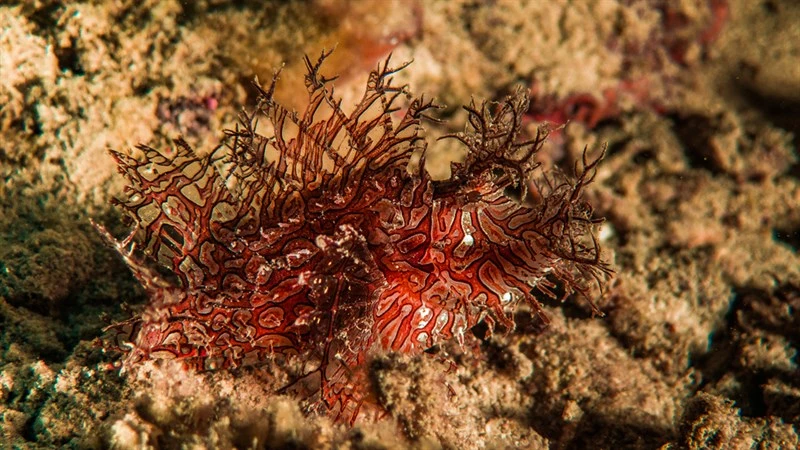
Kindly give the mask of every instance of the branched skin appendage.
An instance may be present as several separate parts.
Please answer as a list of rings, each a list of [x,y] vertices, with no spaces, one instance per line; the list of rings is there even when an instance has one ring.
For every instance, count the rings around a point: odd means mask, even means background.
[[[547,136],[544,130],[531,141],[520,142],[521,119],[528,106],[526,92],[519,92],[501,104],[469,105],[469,130],[452,136],[470,149],[465,163],[453,165],[453,178],[442,183],[431,180],[424,168],[425,143],[420,122],[436,104],[421,98],[412,99],[401,119],[396,119],[398,98],[409,96],[405,87],[392,85],[392,73],[388,60],[371,73],[364,96],[352,112],[344,112],[329,82],[318,70],[329,53],[324,52],[316,62],[306,59],[309,106],[300,114],[286,110],[273,99],[277,73],[267,90],[260,88],[259,106],[228,133],[227,144],[207,157],[198,157],[179,139],[170,155],[142,145],[143,161],[113,151],[121,173],[128,178],[127,200],[118,203],[138,224],[132,235],[118,243],[101,227],[97,227],[120,252],[151,298],[143,314],[109,328],[107,347],[125,350],[124,368],[146,359],[178,359],[196,370],[224,369],[257,364],[276,357],[300,358],[305,372],[284,390],[307,397],[311,408],[351,422],[371,408],[365,367],[369,353],[378,350],[417,353],[453,336],[462,343],[466,331],[481,321],[513,330],[512,313],[520,302],[526,302],[546,321],[535,291],[552,296],[556,281],[562,282],[567,293],[578,292],[590,299],[592,282],[602,287],[611,271],[601,259],[591,208],[581,198],[582,189],[592,181],[599,158],[576,166],[577,181],[560,174],[535,175],[538,165],[533,159]],[[178,279],[175,283],[161,277],[146,260],[156,260]],[[423,151],[422,162],[413,174],[408,168],[413,150]],[[258,121],[265,119],[271,126],[270,136],[257,131]]]

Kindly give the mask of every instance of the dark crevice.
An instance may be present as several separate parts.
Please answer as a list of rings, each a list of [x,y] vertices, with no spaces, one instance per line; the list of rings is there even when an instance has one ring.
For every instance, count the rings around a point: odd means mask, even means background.
[[[44,407],[47,402],[38,403],[35,411],[29,416],[21,430],[21,434],[24,439],[29,442],[37,442],[39,438],[39,434],[36,428],[36,422]]]
[[[530,425],[537,433],[553,442],[553,448],[564,449],[613,448],[657,448],[675,437],[673,430],[657,426],[655,420],[650,421],[645,415],[625,417],[609,417],[595,411],[586,411],[580,420],[573,422],[566,422],[562,420],[554,420],[553,415],[536,411],[531,414]]]
[[[85,74],[85,71],[81,63],[79,51],[77,47],[78,43],[76,38],[71,39],[71,45],[67,47],[59,47],[55,49],[54,53],[58,62],[59,69],[65,73],[69,72],[73,75],[77,76],[81,76]]]
[[[697,114],[689,114],[687,115],[673,115],[669,117],[674,122],[674,129],[677,136],[684,146],[684,153],[691,167],[707,170],[713,174],[720,174],[722,172],[714,161],[709,143],[715,128],[712,120],[705,116]]]
[[[41,30],[49,31],[57,28],[58,22],[65,4],[58,2],[49,3],[44,1],[45,5],[37,8],[33,7],[31,12],[27,7],[23,7],[23,16],[27,16],[29,20],[37,26]],[[35,4],[35,2],[31,2],[31,4]]]
[[[736,349],[733,340],[734,328],[737,312],[741,308],[742,290],[733,293],[730,309],[725,316],[723,324],[713,331],[709,337],[709,352],[702,354],[694,355],[690,358],[689,366],[698,369],[702,375],[702,381],[697,390],[702,390],[707,386],[719,381],[730,369],[729,365],[733,359],[733,355]]]
[[[751,81],[756,74],[748,75],[747,74],[757,69],[744,66],[743,71],[745,74],[737,84],[745,99],[750,105],[760,111],[770,123],[793,134],[792,142],[796,152],[800,145],[800,110],[800,100],[774,96],[757,91],[755,87],[755,81]],[[794,164],[790,171],[793,176],[800,178],[800,162]]]
[[[775,228],[772,232],[773,240],[779,243],[783,244],[787,246],[796,252],[800,252],[800,229],[790,229],[788,230]]]
[[[800,387],[795,373],[787,373],[784,369],[751,367],[742,362],[741,354],[750,339],[759,339],[764,335],[775,335],[783,337],[789,344],[797,348],[800,338],[800,320],[794,311],[800,307],[800,290],[792,286],[783,286],[772,293],[745,287],[736,289],[733,302],[724,322],[710,337],[710,350],[706,353],[691,358],[690,363],[703,377],[697,391],[721,391],[735,402],[743,417],[762,417],[773,414],[788,421],[794,420],[789,410],[774,406],[775,401],[787,401],[783,397],[766,393],[766,386],[772,381],[778,381],[795,388]],[[725,381],[732,373],[735,379]]]
[[[766,13],[771,15],[775,15],[780,12],[780,9],[778,4],[776,0],[767,0],[762,2],[762,6]]]
[[[620,417],[616,418],[589,413],[576,425],[576,435],[567,442],[563,442],[561,448],[568,449],[611,448],[621,449],[630,448],[657,448],[674,438],[672,430],[656,426],[656,419],[649,423],[638,421],[633,417],[626,418]]]

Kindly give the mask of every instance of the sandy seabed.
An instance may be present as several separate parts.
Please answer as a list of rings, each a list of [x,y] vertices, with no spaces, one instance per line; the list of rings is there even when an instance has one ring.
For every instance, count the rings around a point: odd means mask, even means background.
[[[800,444],[800,254],[800,168],[797,151],[800,124],[800,5],[793,1],[710,0],[376,1],[317,0],[304,2],[178,1],[79,1],[39,0],[0,3],[0,240],[0,447],[9,448],[738,448],[797,448]],[[456,364],[451,371],[434,357],[378,354],[369,365],[377,399],[390,413],[388,420],[349,428],[302,414],[297,400],[271,393],[283,381],[267,368],[196,374],[149,363],[124,375],[100,368],[114,359],[91,344],[107,324],[130,317],[123,305],[144,303],[144,294],[118,256],[101,241],[88,219],[106,224],[119,237],[127,232],[120,212],[108,204],[125,186],[106,150],[129,150],[139,143],[162,148],[181,135],[201,154],[215,147],[242,107],[253,106],[252,78],[266,79],[285,61],[278,99],[295,108],[305,105],[302,56],[338,45],[326,72],[342,75],[335,85],[347,102],[356,97],[369,70],[391,51],[395,61],[415,60],[399,77],[412,91],[444,102],[443,124],[427,124],[431,135],[462,129],[466,116],[458,107],[474,99],[500,99],[520,84],[532,90],[531,131],[540,120],[571,120],[546,146],[545,164],[570,162],[585,148],[608,143],[609,151],[587,196],[604,218],[603,245],[617,275],[598,304],[607,316],[593,319],[585,300],[544,304],[552,323],[543,330],[525,311],[517,313],[517,331],[483,340],[479,331],[463,349],[450,343],[443,349]],[[443,144],[427,162],[434,176],[447,177],[448,161],[464,156]]]

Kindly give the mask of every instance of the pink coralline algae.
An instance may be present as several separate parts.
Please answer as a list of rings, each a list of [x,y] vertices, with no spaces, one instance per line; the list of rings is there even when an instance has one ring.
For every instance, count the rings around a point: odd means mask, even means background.
[[[369,356],[382,350],[417,354],[451,337],[461,342],[472,327],[483,320],[490,332],[498,322],[507,331],[514,329],[513,313],[522,301],[547,322],[535,291],[555,298],[557,291],[582,294],[599,314],[590,299],[604,286],[610,273],[594,233],[599,222],[581,194],[595,176],[598,159],[585,158],[575,166],[576,180],[555,170],[543,174],[534,159],[548,133],[543,129],[528,141],[520,141],[523,116],[528,108],[528,96],[523,90],[499,103],[470,104],[468,130],[451,136],[469,149],[465,162],[453,164],[450,180],[434,182],[425,171],[426,143],[420,121],[437,105],[392,84],[392,70],[388,60],[371,73],[363,97],[350,113],[345,112],[319,69],[328,52],[314,62],[306,58],[309,104],[303,113],[290,112],[273,99],[277,74],[267,89],[261,88],[256,110],[242,115],[239,126],[227,132],[226,144],[207,157],[199,157],[180,139],[169,154],[142,145],[143,161],[113,151],[120,172],[128,178],[127,199],[118,203],[137,224],[132,233],[120,243],[98,227],[120,252],[150,297],[142,314],[110,327],[106,347],[124,351],[123,368],[148,359],[177,359],[193,370],[229,369],[278,359],[301,361],[303,370],[291,387],[305,397],[310,408],[351,423],[372,405],[367,370]],[[164,276],[154,269],[156,260],[173,276]],[[409,165],[414,151],[422,155],[419,165]],[[396,104],[410,98],[402,111]]]

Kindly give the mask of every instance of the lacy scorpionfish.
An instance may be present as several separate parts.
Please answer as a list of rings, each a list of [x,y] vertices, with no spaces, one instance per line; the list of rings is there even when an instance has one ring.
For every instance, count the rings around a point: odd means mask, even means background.
[[[256,364],[278,357],[301,358],[305,370],[301,375],[311,407],[352,423],[369,394],[365,365],[373,351],[419,353],[447,339],[463,340],[466,332],[483,320],[490,332],[499,321],[507,331],[515,328],[512,314],[523,301],[547,321],[534,292],[555,296],[556,282],[568,293],[578,292],[590,299],[593,283],[602,287],[610,271],[601,258],[591,208],[581,197],[584,187],[592,181],[599,158],[577,165],[574,181],[557,171],[537,176],[534,158],[547,135],[545,128],[529,141],[520,141],[523,116],[528,107],[528,95],[521,91],[502,102],[466,105],[469,118],[467,131],[449,136],[467,147],[466,161],[452,164],[452,177],[445,181],[433,181],[425,170],[426,143],[420,121],[437,105],[422,98],[412,98],[403,111],[394,105],[409,96],[405,87],[392,85],[392,70],[388,59],[370,74],[365,94],[351,112],[345,112],[319,67],[329,54],[324,52],[316,63],[306,58],[309,105],[300,115],[284,108],[273,99],[277,73],[267,90],[257,85],[260,95],[254,113],[244,113],[236,129],[228,131],[225,145],[206,157],[199,157],[180,139],[169,154],[142,145],[143,161],[112,151],[128,183],[126,200],[119,202],[138,226],[119,243],[100,227],[101,232],[115,245],[147,292],[150,300],[142,313],[110,328],[109,346],[128,352],[122,364],[126,367],[146,359],[178,359],[196,370],[226,369]],[[147,261],[156,260],[177,279],[161,276]],[[269,134],[259,134],[257,120],[268,120]],[[423,155],[418,165],[409,165],[413,152]]]

